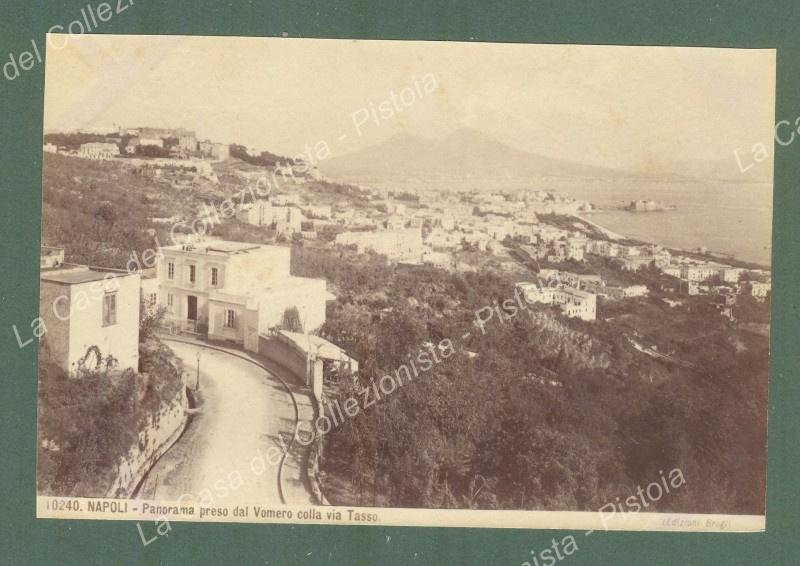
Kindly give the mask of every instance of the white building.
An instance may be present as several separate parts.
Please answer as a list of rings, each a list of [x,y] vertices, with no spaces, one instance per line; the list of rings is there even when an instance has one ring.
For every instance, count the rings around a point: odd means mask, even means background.
[[[302,209],[305,215],[310,218],[317,219],[330,219],[332,216],[332,209],[330,205],[309,205]]]
[[[280,194],[275,194],[271,196],[271,200],[272,204],[279,206],[300,206],[301,202],[300,195],[299,193],[284,193]]]
[[[302,232],[302,223],[305,219],[300,208],[292,206],[274,206],[272,209],[276,232],[279,234],[293,234]]]
[[[163,139],[156,137],[140,137],[138,145],[143,146],[155,146],[163,148]]]
[[[753,297],[760,299],[765,299],[771,291],[771,283],[753,282],[751,284],[751,293]]]
[[[559,305],[563,314],[569,317],[577,317],[583,320],[592,321],[596,320],[596,295],[583,291],[567,287],[561,289],[557,289],[554,295],[554,304]]]
[[[263,199],[258,199],[238,212],[236,216],[240,221],[259,226],[270,227],[274,226],[278,234],[293,234],[302,232],[302,224],[305,220],[300,208],[292,206],[274,206],[270,201]]]
[[[557,288],[538,285],[538,284],[525,282],[516,284],[519,290],[528,303],[537,303],[557,305],[565,316],[579,318],[583,320],[592,321],[596,320],[596,295],[591,293],[568,287],[561,287]]]
[[[454,268],[454,259],[452,254],[445,252],[427,251],[423,253],[422,262],[425,265],[429,265],[441,269],[449,269]]]
[[[337,235],[335,241],[337,245],[348,246],[352,245],[356,246],[359,253],[371,250],[378,254],[385,255],[389,260],[394,262],[417,263],[421,262],[424,249],[421,230],[416,228],[391,230],[355,232],[344,232]]]
[[[333,297],[326,290],[326,280],[290,276],[290,251],[289,247],[271,246],[216,240],[187,245],[162,248],[163,256],[157,265],[159,283],[158,300],[167,308],[169,320],[181,330],[203,333],[206,324],[209,339],[233,341],[252,351],[258,350],[258,336],[282,325],[295,309],[304,332],[318,329],[325,321],[326,301]]]
[[[691,265],[681,265],[681,278],[688,281],[701,282],[715,275],[719,274],[719,268],[717,267],[706,264],[695,264]]]
[[[726,267],[721,270],[721,277],[724,282],[731,283],[738,283],[740,279],[742,274],[746,270],[739,268]]]
[[[197,151],[198,143],[194,133],[188,132],[179,137],[179,147],[184,150],[191,152]]]
[[[622,287],[622,295],[624,298],[635,297],[642,297],[648,295],[649,291],[645,285],[633,285]]]
[[[44,322],[47,332],[42,339],[42,347],[61,368],[73,374],[81,365],[89,370],[98,367],[98,352],[100,367],[105,368],[106,357],[110,356],[116,361],[113,367],[120,370],[131,368],[136,371],[138,367],[140,276],[135,273],[67,264],[62,264],[52,269],[43,269],[40,276],[40,316]]]
[[[119,151],[117,145],[113,143],[97,142],[81,144],[80,148],[78,152],[78,157],[95,160],[108,160],[118,155]]]

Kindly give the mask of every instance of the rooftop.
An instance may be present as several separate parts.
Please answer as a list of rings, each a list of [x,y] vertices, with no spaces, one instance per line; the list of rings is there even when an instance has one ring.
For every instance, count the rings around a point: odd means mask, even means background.
[[[352,360],[345,350],[321,337],[315,335],[299,333],[281,330],[280,333],[295,344],[300,350],[307,354],[314,354],[318,357],[326,359],[338,360],[346,362]]]
[[[62,264],[62,267],[49,270],[42,270],[40,278],[45,281],[69,285],[78,284],[102,280],[107,277],[120,277],[134,274],[123,271],[78,265]]]
[[[564,287],[561,291],[579,298],[586,299],[594,298],[594,294],[584,291],[576,289],[569,287]]]
[[[218,254],[231,255],[249,252],[265,248],[279,248],[279,246],[266,246],[258,244],[221,240],[211,240],[193,243],[181,244],[163,248],[171,251],[183,251],[204,254]]]

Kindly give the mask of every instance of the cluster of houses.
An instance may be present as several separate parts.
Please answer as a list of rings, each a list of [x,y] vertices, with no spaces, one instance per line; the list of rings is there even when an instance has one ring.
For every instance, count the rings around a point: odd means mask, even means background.
[[[423,193],[411,195],[412,199],[397,198],[386,190],[363,188],[369,199],[369,206],[356,208],[343,205],[319,205],[311,198],[295,193],[271,196],[247,205],[237,215],[238,220],[259,226],[270,226],[280,233],[298,234],[307,239],[314,239],[321,227],[334,226],[337,230],[334,245],[354,248],[360,253],[371,251],[386,256],[391,263],[424,264],[452,270],[469,268],[458,262],[455,254],[466,249],[497,254],[506,250],[501,242],[510,236],[524,242],[536,242],[543,231],[546,238],[548,226],[539,223],[535,213],[562,212],[589,209],[592,205],[543,192],[506,195],[488,195],[477,192],[464,193]],[[565,253],[570,257],[577,257],[579,246],[574,246]],[[299,197],[287,202],[287,197]]]
[[[584,291],[574,287],[562,284],[555,286],[542,285],[538,283],[522,282],[517,284],[517,290],[522,293],[527,303],[538,303],[557,306],[565,316],[590,321],[596,320],[597,298],[596,294]]]
[[[674,253],[658,245],[625,243],[613,240],[590,237],[577,216],[572,230],[540,221],[540,215],[554,213],[569,215],[592,209],[592,204],[542,191],[524,191],[489,194],[472,191],[451,192],[409,191],[399,196],[381,189],[365,188],[369,198],[369,207],[319,206],[298,191],[289,195],[274,195],[268,200],[258,201],[239,213],[239,219],[258,226],[270,225],[278,231],[314,239],[322,226],[333,225],[345,229],[336,235],[333,245],[353,248],[360,253],[371,251],[383,255],[392,263],[423,264],[453,271],[467,270],[471,267],[459,262],[459,251],[472,250],[494,254],[508,253],[504,241],[509,238],[532,258],[550,264],[586,261],[590,255],[612,259],[611,264],[626,272],[636,272],[645,268],[654,268],[674,279],[674,290],[688,294],[734,295],[740,292],[740,280],[746,271],[749,275],[749,290],[755,298],[764,299],[770,290],[769,272],[744,269]],[[561,281],[567,288],[612,299],[644,296],[648,291],[645,285],[614,286],[605,284],[598,275],[567,277],[567,271],[560,271]],[[592,309],[588,307],[581,317],[591,317]],[[567,298],[560,295],[553,300],[564,302]],[[544,278],[549,279],[548,271],[543,269]]]
[[[581,274],[555,269],[540,269],[539,274],[539,279],[538,283],[521,282],[516,285],[517,289],[525,298],[528,302],[552,305],[559,307],[563,315],[589,321],[596,321],[597,311],[597,297],[601,296],[610,300],[618,300],[633,297],[639,297],[646,296],[649,292],[648,288],[644,285],[611,286],[606,284],[600,275],[594,274]]]
[[[161,307],[165,310],[164,330],[199,334],[213,340],[232,342],[252,351],[259,351],[259,337],[284,327],[307,334],[324,325],[327,301],[334,298],[327,290],[325,280],[292,276],[290,272],[290,251],[288,247],[259,245],[221,240],[205,240],[192,243],[161,248],[157,265],[151,270],[127,271],[64,263],[64,249],[43,246],[41,257],[40,316],[46,332],[41,343],[53,360],[67,372],[74,373],[82,365],[93,366],[101,361],[92,357],[113,358],[118,369],[137,368],[140,313],[140,303],[150,309]]]
[[[227,160],[230,156],[229,148],[227,144],[205,140],[199,140],[194,131],[182,128],[161,128],[144,127],[140,128],[120,128],[115,141],[120,144],[125,139],[124,154],[137,154],[138,148],[149,146],[163,149],[167,148],[167,143],[172,142],[169,152],[171,157],[186,159],[193,158],[220,161]]]
[[[229,160],[230,152],[228,144],[204,140],[198,140],[194,131],[181,128],[159,128],[143,127],[141,128],[120,128],[116,134],[105,134],[103,141],[83,143],[76,151],[50,143],[43,144],[43,151],[50,153],[61,153],[91,160],[110,160],[118,157],[140,154],[142,148],[150,147],[165,150],[161,156],[177,159],[194,159],[216,161]]]

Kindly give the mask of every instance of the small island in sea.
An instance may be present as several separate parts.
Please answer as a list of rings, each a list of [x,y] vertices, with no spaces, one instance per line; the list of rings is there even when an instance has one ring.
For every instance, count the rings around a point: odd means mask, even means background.
[[[666,204],[661,202],[650,200],[645,200],[635,200],[620,208],[623,210],[633,212],[655,212],[662,211],[675,210],[678,208],[673,204]]]

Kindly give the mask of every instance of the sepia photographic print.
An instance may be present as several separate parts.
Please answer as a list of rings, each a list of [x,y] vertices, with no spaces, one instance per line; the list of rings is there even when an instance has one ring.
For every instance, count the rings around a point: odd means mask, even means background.
[[[795,117],[775,117],[775,50],[750,49],[174,36],[49,35],[46,48],[39,318],[14,330],[20,345],[39,338],[37,509],[38,517],[135,520],[145,545],[179,521],[540,528],[598,530],[757,531],[764,529],[770,319],[773,144],[795,139]],[[569,555],[577,541],[568,536],[557,551]]]

